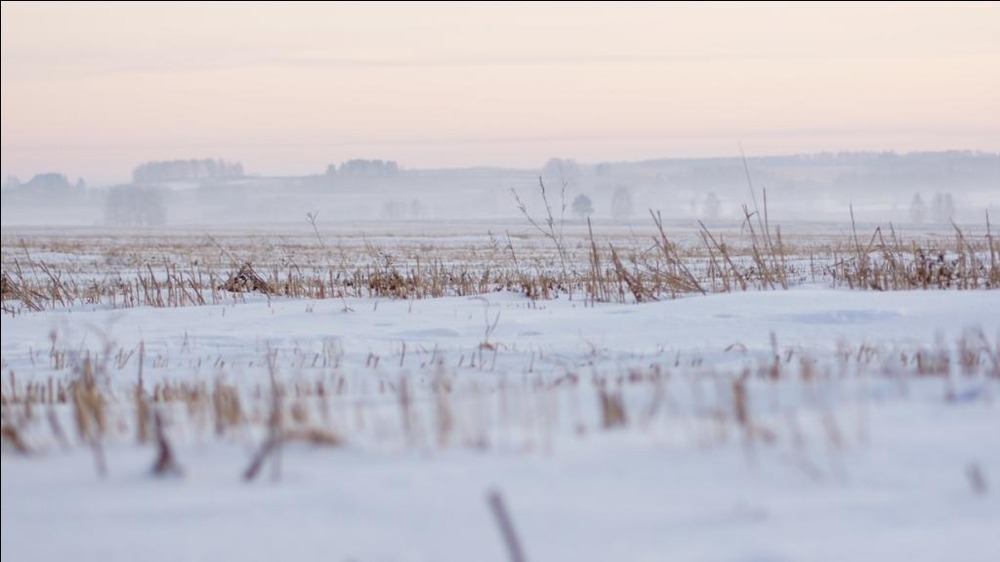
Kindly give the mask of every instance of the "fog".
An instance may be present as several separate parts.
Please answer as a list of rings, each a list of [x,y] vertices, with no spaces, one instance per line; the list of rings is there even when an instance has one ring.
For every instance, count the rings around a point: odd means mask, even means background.
[[[738,144],[745,146],[754,181],[773,191],[774,210],[792,202],[780,192],[793,190],[803,216],[845,215],[848,201],[899,218],[918,191],[926,201],[951,191],[958,214],[981,208],[982,173],[970,179],[904,155],[915,151],[974,150],[995,154],[1000,133],[1000,72],[1000,17],[999,3],[701,3],[697,2],[473,3],[256,2],[252,3],[1,3],[2,27],[0,181],[15,175],[24,186],[40,173],[64,174],[65,181],[39,181],[52,192],[51,206],[25,203],[38,198],[5,189],[3,221],[102,224],[102,190],[131,182],[130,170],[150,161],[222,159],[244,165],[243,177],[165,177],[149,186],[165,190],[166,225],[297,220],[310,208],[329,220],[420,220],[517,216],[508,191],[515,187],[527,198],[549,158],[576,161],[566,192],[593,198],[593,220],[609,220],[615,190],[628,189],[638,216],[652,206],[673,217],[736,216],[748,194]],[[396,160],[400,171],[391,177],[336,176],[324,182],[307,179],[325,174],[328,165],[356,158]],[[900,152],[897,168],[877,168],[858,159],[781,162],[776,156],[827,151]],[[905,168],[940,175],[900,189]],[[883,187],[893,190],[880,200],[860,197]],[[86,191],[58,191],[83,177]],[[712,191],[720,201],[704,210],[698,207]]]
[[[3,228],[40,225],[159,229],[306,224],[309,215],[325,225],[379,222],[389,225],[453,221],[509,223],[546,215],[539,178],[546,187],[555,220],[647,225],[649,208],[671,221],[738,221],[766,190],[769,218],[781,222],[851,220],[916,224],[981,223],[997,202],[1000,72],[999,3],[627,3],[439,3],[262,2],[248,3],[1,3],[2,25],[0,172]]]
[[[325,226],[371,223],[394,225],[447,222],[509,223],[548,216],[541,186],[556,221],[626,224],[648,222],[650,209],[672,222],[735,221],[744,218],[744,204],[750,211],[766,202],[770,220],[777,222],[849,222],[852,208],[857,221],[917,225],[984,222],[986,214],[1000,218],[1000,154],[968,151],[910,153],[876,152],[827,153],[761,157],[686,158],[608,162],[583,162],[556,156],[532,169],[481,167],[437,169],[409,168],[397,161],[373,159],[335,162],[311,175],[271,176],[246,172],[246,163],[211,158],[141,162],[136,164],[131,183],[100,186],[53,171],[22,179],[9,176],[2,187],[2,222],[5,230],[19,226],[81,226],[154,229],[302,225],[313,219]]]

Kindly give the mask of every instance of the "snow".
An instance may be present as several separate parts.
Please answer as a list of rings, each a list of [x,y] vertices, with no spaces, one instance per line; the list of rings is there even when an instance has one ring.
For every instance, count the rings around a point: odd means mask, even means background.
[[[284,382],[344,379],[348,390],[332,400],[330,426],[347,440],[340,448],[290,443],[253,483],[240,477],[264,435],[257,429],[220,437],[177,410],[168,429],[185,476],[159,479],[150,474],[155,449],[136,445],[129,431],[111,432],[105,441],[108,477],[98,477],[88,447],[61,448],[41,429],[25,432],[39,451],[27,456],[5,450],[1,460],[2,549],[4,560],[359,560],[508,560],[507,552],[486,500],[490,490],[500,491],[528,560],[695,560],[744,562],[825,560],[992,561],[1000,555],[1000,410],[996,403],[1000,380],[1000,291],[864,292],[806,286],[784,291],[717,294],[638,304],[592,304],[577,298],[534,301],[514,292],[420,300],[357,299],[316,301],[254,296],[242,302],[200,307],[112,309],[87,305],[2,318],[3,371],[22,381],[69,380],[73,369],[52,365],[50,333],[71,358],[110,349],[112,355],[144,347],[144,384],[228,381],[250,393],[274,372]],[[629,417],[623,428],[602,428],[596,379],[622,390]],[[450,406],[455,426],[444,442],[436,428],[434,383],[444,377],[453,384]],[[755,433],[735,422],[732,412],[733,384],[745,370]],[[122,398],[136,382],[139,355],[109,367],[110,388]],[[952,376],[919,375],[911,357],[947,348]],[[988,342],[977,367],[962,375],[957,343],[974,335]],[[405,379],[412,385],[414,434],[403,431],[399,400],[393,392]],[[629,373],[666,373],[663,383],[614,384]],[[783,372],[778,382],[756,376],[774,363],[777,350]],[[808,363],[822,376],[815,382],[805,381]],[[977,491],[974,474],[979,474],[987,489]]]

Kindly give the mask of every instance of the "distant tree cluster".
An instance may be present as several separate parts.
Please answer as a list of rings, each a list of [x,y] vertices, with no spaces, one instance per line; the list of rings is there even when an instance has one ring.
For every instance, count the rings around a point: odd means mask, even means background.
[[[573,159],[554,158],[549,159],[542,168],[541,175],[546,183],[553,186],[560,187],[564,184],[569,185],[574,185],[578,183],[582,175],[582,171],[580,165]]]
[[[37,174],[28,181],[23,183],[15,176],[9,175],[3,184],[4,196],[4,205],[26,204],[56,207],[78,205],[86,201],[89,195],[84,179],[79,177],[74,184],[62,173],[49,172]]]
[[[612,200],[611,209],[611,213],[614,220],[619,221],[624,221],[629,219],[633,212],[633,206],[632,197],[627,187],[620,186],[615,189]]]
[[[61,173],[50,172],[46,173],[37,174],[30,179],[26,184],[22,184],[19,178],[13,175],[8,175],[6,180],[3,185],[3,189],[16,189],[25,188],[36,192],[43,191],[55,193],[61,191],[65,192],[71,188],[71,184],[65,175]],[[85,189],[87,184],[81,176],[74,185],[78,189]]]
[[[381,211],[381,217],[386,220],[396,220],[419,219],[424,217],[424,206],[418,199],[413,199],[408,202],[400,200],[389,200],[384,202]]]
[[[935,194],[929,208],[919,193],[915,194],[911,202],[910,209],[910,218],[913,223],[917,224],[921,224],[929,217],[934,223],[947,223],[953,221],[956,209],[954,199],[951,193],[939,193]]]
[[[71,185],[69,181],[64,174],[58,173],[43,173],[35,175],[24,187],[32,189],[43,189],[56,191],[69,189]]]
[[[722,205],[721,201],[713,190],[706,195],[703,208],[703,215],[706,219],[713,220],[720,218]]]
[[[1000,154],[969,151],[899,153],[890,152],[851,152],[780,156],[748,157],[747,162],[755,185],[767,187],[769,194],[784,200],[808,190],[813,193],[827,190],[839,197],[862,199],[877,190],[883,192],[890,190],[912,197],[914,191],[922,192],[927,211],[926,221],[934,219],[931,210],[933,193],[944,193],[1000,185]],[[703,193],[714,191],[721,198],[730,198],[738,192],[741,199],[746,191],[746,174],[741,157],[719,158],[680,158],[596,164],[593,175],[606,183],[626,182],[638,186],[666,187],[677,191]]]
[[[160,226],[166,224],[166,209],[162,190],[158,188],[133,185],[126,185],[110,188],[105,204],[104,217],[106,224],[117,226]]]
[[[399,167],[396,161],[376,159],[351,159],[340,164],[339,170],[335,172],[333,164],[327,168],[326,175],[331,176],[335,173],[346,176],[361,176],[368,177],[393,176],[399,173]]]
[[[588,218],[594,211],[592,200],[586,194],[578,194],[571,203],[571,211],[581,220]]]
[[[196,179],[225,178],[243,177],[244,169],[241,163],[231,163],[221,159],[190,159],[188,160],[153,161],[140,164],[133,172],[133,182],[137,184],[145,184]]]
[[[934,219],[939,223],[949,223],[954,219],[955,211],[955,205],[953,197],[950,193],[936,193],[933,199],[931,208]]]

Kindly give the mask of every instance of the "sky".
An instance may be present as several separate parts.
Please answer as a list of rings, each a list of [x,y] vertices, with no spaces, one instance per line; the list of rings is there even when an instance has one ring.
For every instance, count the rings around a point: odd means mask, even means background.
[[[242,162],[251,175],[321,174],[329,164],[352,158],[391,158],[407,169],[484,165],[537,168],[552,156],[590,162],[709,156],[757,155],[850,150],[999,150],[1000,139],[1000,3],[409,3],[2,3],[2,177],[13,175],[25,181],[37,173],[57,171],[96,184],[128,181],[133,168],[142,161],[181,158],[220,158]]]

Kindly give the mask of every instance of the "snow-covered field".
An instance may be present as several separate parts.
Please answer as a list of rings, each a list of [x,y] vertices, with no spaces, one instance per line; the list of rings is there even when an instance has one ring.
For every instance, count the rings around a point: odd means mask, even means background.
[[[786,290],[710,294],[640,303],[594,303],[581,297],[534,300],[512,291],[426,299],[249,297],[205,306],[114,308],[99,303],[3,316],[2,345],[4,433],[1,487],[3,560],[101,561],[254,560],[512,560],[487,497],[499,492],[526,560],[883,561],[993,561],[1000,551],[1000,290],[848,291],[812,281]],[[137,445],[140,407],[159,413],[181,475],[154,476],[155,440]],[[89,372],[100,395],[103,430],[80,436],[80,405],[52,397]],[[271,435],[283,433],[320,437],[287,439],[265,456],[259,476],[246,480],[245,471]],[[223,421],[222,395],[238,397],[240,414]]]

